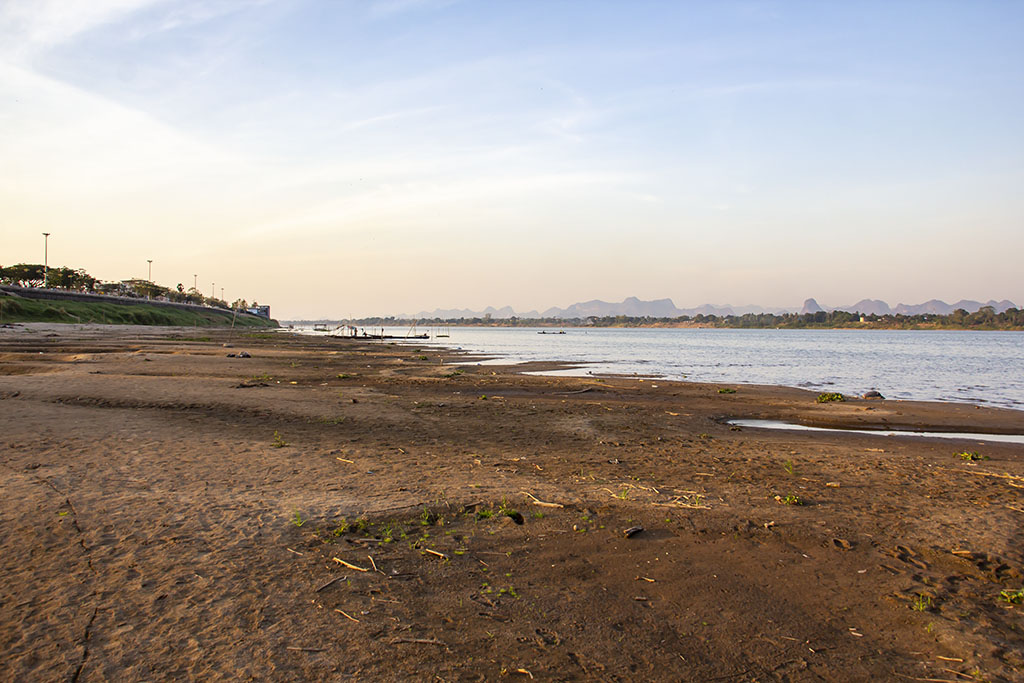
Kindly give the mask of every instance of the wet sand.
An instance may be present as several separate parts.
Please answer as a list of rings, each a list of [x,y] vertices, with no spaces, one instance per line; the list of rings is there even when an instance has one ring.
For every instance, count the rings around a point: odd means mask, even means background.
[[[778,387],[707,385],[632,378],[566,378],[519,374],[537,368],[463,365],[455,352],[359,341],[187,329],[25,325],[0,329],[0,678],[7,680],[598,680],[1020,680],[1024,675],[1024,606],[1000,599],[1001,591],[1021,589],[1024,559],[1024,444],[730,428],[729,418],[775,419],[815,425],[1010,433],[1024,431],[1023,413],[964,405],[860,400],[817,405],[814,393]],[[972,464],[955,455],[966,449],[989,458]]]

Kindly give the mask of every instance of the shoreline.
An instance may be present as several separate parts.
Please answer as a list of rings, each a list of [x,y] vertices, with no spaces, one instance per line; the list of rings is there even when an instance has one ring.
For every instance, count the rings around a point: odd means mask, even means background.
[[[651,380],[737,386],[756,386],[800,389],[822,393],[835,390],[825,385],[815,387],[806,381],[795,384],[777,384],[761,382],[751,382],[723,379],[715,381],[701,380],[679,379],[663,373],[588,372],[584,374],[575,371],[615,363],[604,360],[584,360],[574,361],[556,358],[537,360],[530,359],[522,360],[490,353],[484,350],[474,350],[465,352],[483,360],[482,365],[497,366],[519,372],[532,372],[564,377],[629,378]],[[991,399],[977,398],[928,398],[894,397],[888,399],[894,401],[931,402],[945,404],[961,404],[1012,410],[1024,414],[1024,403],[1008,397],[993,403]],[[446,348],[452,351],[462,349],[449,342],[437,342],[431,339],[427,348]],[[859,394],[843,393],[847,399],[860,399]],[[415,344],[417,340],[399,341],[397,342]],[[567,328],[587,331],[594,328]],[[1011,407],[1007,402],[1020,407]],[[874,389],[866,385],[864,389]]]
[[[983,675],[994,681],[1017,679],[1024,670],[1020,606],[999,598],[1024,582],[1024,445],[856,434],[732,429],[725,418],[777,419],[821,425],[929,428],[934,431],[1020,431],[1020,411],[949,403],[856,400],[816,405],[816,392],[784,387],[522,374],[514,365],[465,365],[458,350],[216,330],[124,328],[38,327],[0,330],[0,426],[2,430],[0,577],[0,670],[12,678],[146,679],[151,678],[411,678],[432,670],[447,680],[476,677],[575,680],[740,678],[802,680]],[[988,461],[965,462],[958,451],[976,451]]]

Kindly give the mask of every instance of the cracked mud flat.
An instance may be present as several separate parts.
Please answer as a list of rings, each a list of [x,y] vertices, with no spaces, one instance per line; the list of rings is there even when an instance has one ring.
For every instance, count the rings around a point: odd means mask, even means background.
[[[813,393],[774,387],[736,386],[736,394],[718,394],[718,386],[620,378],[559,378],[517,374],[515,367],[451,365],[466,358],[433,349],[301,337],[169,329],[26,325],[0,331],[0,678],[7,680],[535,680],[1020,680],[1024,673],[1024,607],[1000,599],[1000,592],[1021,589],[1024,564],[1024,445],[730,428],[724,418],[780,419],[808,424],[1002,432],[1021,431],[1022,413],[960,405],[880,401],[817,405]],[[990,459],[968,464],[953,454],[974,450]],[[806,504],[782,505],[791,494]],[[253,358],[227,358],[243,349]]]

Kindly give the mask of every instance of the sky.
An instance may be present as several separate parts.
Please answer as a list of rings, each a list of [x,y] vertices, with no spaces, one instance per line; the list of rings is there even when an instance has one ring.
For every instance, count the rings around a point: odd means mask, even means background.
[[[0,0],[0,264],[39,263],[48,237],[48,264],[82,268],[105,281],[147,276],[150,258],[154,282],[265,303],[279,319],[337,318],[509,305],[520,311],[601,299],[671,297],[679,308],[708,303],[798,307],[808,296],[833,307],[869,297],[898,302],[1010,299],[1024,306],[1024,40],[1024,3],[988,1],[787,2],[379,0]]]

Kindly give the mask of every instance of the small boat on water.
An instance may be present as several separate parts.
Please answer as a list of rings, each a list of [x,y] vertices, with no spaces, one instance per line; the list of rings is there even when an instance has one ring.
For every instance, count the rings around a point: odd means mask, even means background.
[[[546,335],[550,334],[553,335],[557,334],[559,335],[563,335],[567,333],[563,330],[557,332],[549,331],[539,331],[538,334]]]

